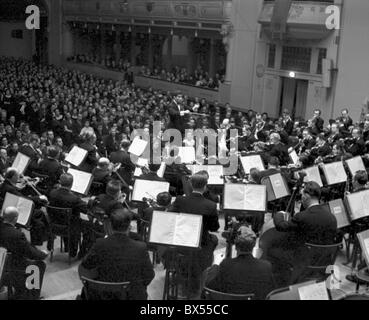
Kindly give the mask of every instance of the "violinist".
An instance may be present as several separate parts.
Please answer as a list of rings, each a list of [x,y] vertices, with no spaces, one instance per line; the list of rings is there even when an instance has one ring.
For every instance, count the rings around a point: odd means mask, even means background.
[[[329,133],[327,138],[327,142],[331,145],[332,145],[339,140],[343,138],[343,136],[340,132],[340,129],[338,124],[334,122],[334,123],[331,124]]]
[[[272,156],[277,157],[279,161],[280,165],[287,165],[289,162],[289,158],[287,146],[282,143],[281,144],[281,139],[279,133],[271,133],[269,138],[270,142],[269,146],[266,146],[266,155],[265,153],[266,159],[267,159]]]
[[[30,173],[34,171],[37,171],[39,167],[39,163],[42,159],[42,154],[40,150],[39,151],[40,143],[40,139],[38,135],[34,134],[32,134],[30,138],[30,142],[28,144],[24,144],[20,149],[19,152],[31,158],[31,161],[28,167],[26,175],[28,171]]]
[[[172,201],[172,196],[167,192],[163,192],[158,194],[156,198],[156,202],[152,202],[150,206],[144,209],[142,213],[142,219],[149,222],[151,221],[153,211],[168,211],[171,205]]]
[[[327,142],[325,136],[324,138],[324,134],[319,134],[317,137],[316,141],[316,145],[310,149],[310,159],[313,163],[317,157],[324,157],[330,154],[331,152],[331,148]]]
[[[294,126],[294,124],[290,116],[290,113],[288,109],[284,109],[282,113],[282,126],[285,132],[290,136],[292,133]]]
[[[31,236],[31,243],[38,246],[42,245],[44,241],[48,240],[48,224],[46,218],[44,214],[40,209],[42,205],[46,205],[48,201],[47,197],[43,195],[39,196],[33,196],[29,197],[35,204],[36,207],[32,214],[31,219],[31,228],[30,232]],[[4,199],[7,193],[22,197],[26,197],[29,195],[24,193],[24,192],[18,189],[17,185],[20,179],[20,174],[16,168],[8,168],[5,175],[5,179],[3,183],[0,187],[0,197]]]
[[[349,139],[349,143],[347,149],[346,149],[348,153],[351,153],[355,158],[355,156],[364,155],[364,154],[366,150],[365,143],[363,139],[361,134],[361,130],[359,128],[355,128],[352,132],[352,139]]]
[[[309,129],[304,129],[302,132],[302,139],[300,145],[299,154],[301,154],[305,152],[315,146],[316,142],[314,138],[312,136]]]

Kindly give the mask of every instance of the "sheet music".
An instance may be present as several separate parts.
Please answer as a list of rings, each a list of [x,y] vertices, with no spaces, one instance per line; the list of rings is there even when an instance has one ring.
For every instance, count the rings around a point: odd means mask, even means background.
[[[136,167],[134,172],[134,176],[137,177],[141,176],[143,173],[141,168],[137,167]]]
[[[139,157],[140,156],[143,154],[147,146],[148,142],[139,138],[140,137],[135,137],[131,145],[128,150],[128,152],[135,155]]]
[[[77,167],[81,165],[85,158],[86,158],[88,151],[77,146],[74,146],[67,155],[65,159],[65,161]]]
[[[202,222],[202,216],[198,215],[158,211],[154,211],[152,217],[149,242],[176,246],[197,248],[200,246]]]
[[[262,212],[266,211],[266,187],[263,185],[257,185],[247,184],[249,185],[241,184],[225,184],[224,193],[224,209],[237,210],[241,210],[258,211]]]
[[[297,165],[299,162],[299,158],[295,150],[293,150],[290,152],[289,153],[290,158],[294,165]]]
[[[158,171],[157,170],[157,175],[162,178],[163,178],[165,173],[166,167],[166,163],[164,162],[162,162],[160,167]]]
[[[354,176],[357,171],[366,171],[362,158],[359,156],[357,157],[355,157],[348,160],[346,160],[346,162],[350,171],[351,175]]]
[[[142,158],[138,158],[137,163],[138,166],[143,167],[148,167],[149,162],[148,159]]]
[[[249,174],[251,169],[254,168],[256,168],[260,170],[260,171],[264,171],[265,169],[263,162],[260,155],[252,155],[250,156],[242,157],[240,158],[242,166],[246,174]]]
[[[307,174],[305,178],[304,177],[304,182],[314,181],[318,183],[321,188],[323,185],[320,174],[319,169],[317,166],[313,166],[315,167],[312,167],[304,169],[304,170],[306,173]]]
[[[279,173],[269,177],[270,181],[272,185],[274,194],[275,194],[275,198],[278,199],[282,198],[290,194],[286,187],[285,183],[281,174]]]
[[[33,211],[33,201],[22,197],[20,197],[10,193],[6,193],[5,199],[2,208],[2,215],[4,211],[4,210],[9,207],[15,207],[17,208],[19,213],[18,217],[17,224],[24,226],[28,224],[30,217]]]
[[[68,169],[68,173],[72,174],[73,178],[73,184],[71,190],[74,192],[81,194],[87,194],[93,178],[91,173],[87,173],[79,170],[71,169],[72,168]]]
[[[341,162],[337,162],[328,164],[324,164],[323,169],[328,185],[331,185],[346,182],[347,178],[347,175],[342,162],[340,161]]]
[[[163,181],[153,181],[136,179],[135,182],[133,191],[132,196],[132,200],[135,201],[142,201],[143,198],[153,199],[156,200],[157,195],[162,192],[168,192],[169,190],[169,182]]]
[[[331,213],[336,217],[337,222],[337,226],[338,228],[342,228],[350,225],[350,223],[348,219],[347,213],[344,206],[342,199],[338,199],[329,202],[329,205]]]
[[[300,300],[329,300],[328,292],[326,286],[325,282],[319,282],[321,283],[317,283],[301,287],[298,288],[298,292],[300,297]]]
[[[18,152],[13,162],[12,167],[17,169],[20,174],[23,174],[26,170],[31,160],[30,157]]]
[[[196,248],[200,246],[201,233],[202,219],[202,215],[179,214],[176,218],[175,231],[173,237],[173,244],[179,246],[192,247]]]
[[[224,183],[223,174],[224,176],[224,169],[222,165],[193,165],[191,166],[187,166],[192,172],[194,174],[201,171],[205,171],[204,170],[208,172],[209,176],[208,184],[211,185],[223,185]]]
[[[367,230],[357,234],[357,235],[362,251],[364,257],[368,268],[369,268],[369,230]]]
[[[181,163],[188,164],[189,164],[193,163],[196,159],[195,152],[195,148],[193,147],[179,147],[178,150],[178,157],[180,157],[181,161]]]
[[[352,221],[353,220],[355,220],[363,218],[369,216],[369,190],[365,190],[360,192],[354,193],[347,195],[346,199],[350,212]]]

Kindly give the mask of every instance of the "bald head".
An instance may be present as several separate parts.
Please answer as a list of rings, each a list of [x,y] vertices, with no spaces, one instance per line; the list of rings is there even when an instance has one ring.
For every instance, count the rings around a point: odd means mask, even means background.
[[[17,208],[13,207],[8,207],[4,210],[3,214],[3,218],[4,222],[14,225],[17,223],[19,213]]]

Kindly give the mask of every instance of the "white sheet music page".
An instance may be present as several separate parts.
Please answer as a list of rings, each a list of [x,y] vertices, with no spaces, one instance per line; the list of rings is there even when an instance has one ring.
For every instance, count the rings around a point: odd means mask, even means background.
[[[166,163],[164,162],[162,162],[160,167],[158,171],[157,170],[157,175],[162,178],[163,178],[165,173],[166,167]]]
[[[200,246],[201,237],[202,217],[201,215],[183,214],[178,214],[176,218],[176,222],[174,230],[173,245],[180,246],[196,248]]]
[[[23,154],[18,152],[18,153],[16,156],[16,157],[13,162],[12,167],[17,169],[21,175],[22,174],[25,172],[25,171],[30,161],[30,158],[27,156]]]
[[[321,188],[323,185],[320,174],[319,169],[317,166],[313,166],[315,167],[312,167],[304,169],[304,170],[306,173],[307,174],[304,179],[304,182],[314,181],[318,183]]]
[[[181,161],[181,163],[187,164],[191,164],[192,163],[196,160],[195,149],[194,147],[179,147],[178,150],[178,157],[180,157]]]
[[[150,232],[150,237],[149,241],[153,243],[158,243],[170,245],[173,243],[174,233],[176,222],[176,214],[168,212],[158,211],[154,211],[152,217]]]
[[[194,165],[192,166],[187,166],[192,172],[194,174],[201,171],[205,171],[204,170],[208,172],[209,176],[208,184],[211,185],[223,185],[224,183],[223,174],[224,176],[224,169],[222,165]]]
[[[347,195],[347,199],[349,206],[352,220],[356,220],[367,216],[369,216],[369,190],[358,192]]]
[[[266,187],[263,185],[258,185],[248,184],[250,185],[245,185],[244,198],[244,208],[245,210],[256,211],[266,211]]]
[[[366,170],[362,159],[359,155],[358,157],[356,157],[346,160],[346,162],[349,168],[351,174],[354,176],[357,171],[364,171]]]
[[[77,167],[81,165],[85,158],[88,152],[86,152],[88,151],[77,146],[74,146],[70,151],[65,159],[65,161]]]
[[[159,193],[164,192],[168,192],[169,190],[169,182],[159,181],[153,181],[136,179],[135,182],[133,191],[132,196],[132,200],[135,201],[142,201],[143,198],[153,199],[156,200],[156,197]]]
[[[7,250],[4,248],[0,247],[0,279],[1,279],[3,272],[5,264],[5,262],[7,254]]]
[[[79,170],[71,169],[71,167],[68,171],[68,173],[72,174],[73,178],[73,184],[71,190],[80,194],[85,194],[89,186],[92,179],[92,175],[89,173],[84,172]]]
[[[265,170],[263,162],[260,155],[250,155],[252,156],[241,157],[241,163],[244,170],[246,174],[249,174],[251,169],[254,168],[256,168],[260,170],[260,171],[264,171]]]
[[[145,149],[147,146],[148,142],[139,138],[140,137],[135,137],[130,147],[129,148],[128,152],[135,155],[139,157],[140,156],[144,153]]]
[[[32,213],[33,207],[33,201],[25,198],[20,197],[10,193],[6,193],[2,208],[2,212],[1,212],[3,215],[4,210],[9,207],[15,207],[19,210],[19,214],[17,222],[19,225],[26,226]]]
[[[225,184],[224,189],[224,209],[237,210],[241,210],[245,207],[244,192],[244,185],[240,184]]]
[[[290,159],[291,159],[294,165],[297,165],[299,162],[299,158],[295,150],[291,150],[293,151],[289,152]]]
[[[326,283],[324,282],[319,282],[321,283],[317,283],[301,287],[298,288],[299,296],[300,296],[300,300],[329,300],[328,292],[326,287]]]
[[[323,170],[327,180],[328,184],[331,185],[346,182],[347,178],[347,175],[342,162],[333,162],[335,163],[326,164],[323,166]]]

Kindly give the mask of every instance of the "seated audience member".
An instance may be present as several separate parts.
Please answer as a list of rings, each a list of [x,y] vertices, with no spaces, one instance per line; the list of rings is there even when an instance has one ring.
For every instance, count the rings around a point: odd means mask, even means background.
[[[277,231],[286,232],[286,236],[272,248],[268,250],[267,255],[269,261],[273,263],[274,274],[281,274],[280,279],[287,279],[284,277],[289,277],[289,271],[292,266],[296,277],[299,269],[306,265],[307,253],[305,243],[310,243],[320,245],[328,245],[336,243],[337,231],[337,221],[335,217],[326,206],[320,206],[319,200],[321,196],[321,190],[319,186],[316,182],[311,181],[306,183],[302,191],[301,199],[304,210],[294,215],[290,220],[286,220],[283,212],[278,212],[274,217],[275,226]]]
[[[95,145],[96,141],[96,135],[89,132],[88,132],[83,135],[83,142],[78,146],[83,149],[84,149],[88,152],[86,157],[82,164],[80,166],[80,170],[91,173],[96,166],[98,162],[98,158],[97,149]]]
[[[52,188],[58,182],[60,177],[63,172],[63,168],[61,164],[58,160],[60,154],[56,147],[52,146],[51,146],[47,148],[47,158],[41,161],[39,166],[40,170],[40,174],[41,173],[48,176],[50,178],[48,178],[46,183],[48,188]]]
[[[96,182],[103,183],[105,186],[107,183],[111,178],[111,174],[110,163],[109,159],[105,158],[100,158],[98,161],[97,167],[93,169],[92,173],[93,177],[93,181]]]
[[[130,282],[127,299],[131,300],[143,300],[147,299],[147,294],[146,289],[155,275],[145,243],[133,240],[129,237],[129,233],[131,221],[131,215],[128,210],[116,210],[110,217],[113,234],[103,239],[98,239],[96,243],[89,252],[80,265],[80,274],[89,278],[105,282]],[[112,296],[105,292],[106,296],[100,296],[96,293],[92,293],[92,299],[118,299],[123,298],[118,296]]]
[[[69,248],[69,253],[71,257],[75,257],[77,255],[78,247],[78,243],[80,238],[82,226],[82,222],[80,218],[80,213],[87,213],[87,205],[81,198],[71,191],[73,183],[73,176],[69,173],[63,173],[60,178],[60,188],[53,189],[50,193],[49,200],[49,205],[53,207],[64,208],[72,208],[71,229],[71,240],[69,245],[67,238],[64,238],[65,248]],[[83,255],[84,253],[84,246],[85,238],[82,244],[82,248],[80,248],[80,254]],[[60,217],[60,223],[66,223],[65,217]]]
[[[3,284],[13,287],[15,291],[15,299],[39,299],[46,265],[43,261],[47,256],[46,251],[40,251],[29,243],[23,233],[15,227],[19,214],[18,209],[14,207],[9,207],[4,210],[4,212],[0,222],[0,247],[7,249],[9,255],[4,269],[3,278]],[[39,289],[27,289],[27,279],[30,275],[25,272],[28,266],[34,266],[38,268],[40,279],[32,279],[35,281],[39,281],[40,286]],[[36,276],[37,272],[34,273]]]
[[[257,168],[253,168],[250,170],[249,181],[247,181],[251,184],[260,184],[261,182],[261,172]]]
[[[205,176],[200,174],[196,174],[191,177],[191,185],[193,190],[190,195],[185,197],[181,196],[177,197],[172,206],[171,211],[175,212],[195,214],[203,216],[203,225],[201,241],[201,250],[195,252],[192,260],[193,276],[190,285],[191,294],[196,294],[199,288],[202,272],[213,263],[213,253],[218,243],[218,240],[216,236],[210,234],[210,232],[216,232],[219,228],[218,214],[217,212],[216,203],[206,199],[202,194],[206,191],[207,181]]]
[[[242,226],[235,240],[235,244],[237,253],[237,258],[231,259],[231,258],[223,260],[217,269],[216,277],[206,285],[211,289],[225,293],[238,294],[255,294],[255,299],[260,300],[265,299],[268,293],[272,291],[275,287],[272,271],[272,266],[268,261],[255,259],[252,254],[256,241],[256,234],[248,227]]]

